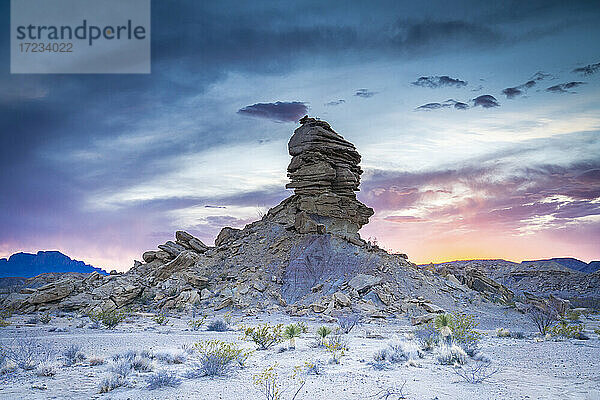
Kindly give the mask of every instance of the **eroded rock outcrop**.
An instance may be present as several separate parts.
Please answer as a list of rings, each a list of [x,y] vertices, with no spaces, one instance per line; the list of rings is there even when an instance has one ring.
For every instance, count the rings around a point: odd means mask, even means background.
[[[289,142],[289,152],[292,158],[287,171],[291,181],[288,185],[295,193],[267,212],[262,219],[247,225],[242,229],[224,227],[215,240],[215,246],[208,246],[188,232],[176,231],[175,238],[142,255],[143,262],[137,261],[127,273],[107,276],[93,275],[61,281],[11,294],[0,305],[28,312],[48,309],[107,310],[122,308],[157,309],[198,307],[213,310],[236,308],[250,314],[260,311],[285,311],[295,316],[313,312],[330,316],[342,312],[355,312],[375,318],[384,318],[409,312],[413,315],[441,312],[461,304],[470,304],[469,297],[476,294],[467,287],[418,268],[403,254],[390,254],[360,238],[358,231],[373,214],[373,210],[357,200],[355,193],[358,189],[362,172],[359,165],[361,158],[355,147],[332,129],[326,122],[304,117]],[[472,281],[472,286],[484,282],[489,287],[495,286],[484,279]]]

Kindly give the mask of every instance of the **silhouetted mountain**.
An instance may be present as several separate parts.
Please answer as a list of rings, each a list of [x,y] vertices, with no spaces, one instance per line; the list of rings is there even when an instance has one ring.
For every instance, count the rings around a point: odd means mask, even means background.
[[[592,273],[600,269],[600,261],[593,261],[589,263],[589,264],[574,258],[550,258],[552,259],[547,259],[527,261],[523,261],[522,264],[533,263],[554,262],[573,270],[582,272],[587,273]]]
[[[75,272],[86,273],[97,272],[104,275],[108,275],[107,272],[100,268],[96,268],[81,261],[73,260],[60,252],[56,251],[38,251],[37,254],[23,253],[18,253],[11,255],[7,260],[6,258],[0,259],[0,277],[22,277],[27,278],[36,276],[42,273],[55,272]]]

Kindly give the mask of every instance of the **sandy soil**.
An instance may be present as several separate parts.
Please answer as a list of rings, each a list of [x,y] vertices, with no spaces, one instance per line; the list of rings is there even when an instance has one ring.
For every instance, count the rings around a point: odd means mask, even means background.
[[[11,325],[0,329],[0,343],[5,348],[26,337],[52,346],[58,366],[54,377],[38,377],[34,371],[17,370],[2,377],[1,399],[262,399],[253,382],[253,375],[276,362],[279,376],[286,382],[294,367],[309,362],[323,362],[323,375],[305,375],[306,383],[296,399],[376,399],[380,390],[404,384],[406,399],[600,399],[600,340],[592,331],[598,327],[599,315],[583,319],[590,340],[535,341],[533,326],[521,315],[513,311],[495,311],[491,308],[481,314],[482,332],[486,334],[481,341],[481,351],[492,360],[492,366],[499,371],[482,384],[469,384],[454,373],[453,367],[439,365],[430,352],[410,365],[399,363],[380,371],[369,364],[377,350],[385,347],[391,339],[401,337],[415,329],[404,319],[364,323],[349,334],[349,350],[338,365],[328,363],[331,357],[325,348],[313,348],[315,330],[323,324],[334,327],[334,323],[325,323],[319,318],[293,318],[283,315],[263,315],[256,317],[233,316],[236,324],[253,325],[261,322],[284,323],[301,320],[308,324],[309,332],[298,339],[295,350],[279,351],[287,348],[287,341],[267,351],[255,351],[249,359],[246,367],[221,378],[183,378],[179,387],[150,390],[146,388],[146,378],[150,373],[133,373],[129,378],[130,387],[116,389],[108,393],[99,394],[98,386],[112,364],[111,356],[128,350],[173,351],[206,339],[218,339],[235,342],[247,349],[255,349],[254,343],[243,340],[240,331],[208,332],[204,326],[198,331],[189,330],[186,315],[171,316],[167,326],[160,326],[148,316],[132,316],[113,330],[88,328],[88,318],[75,316],[54,317],[49,324],[25,325],[30,316],[15,315],[9,318]],[[90,366],[87,360],[68,368],[62,365],[60,353],[73,343],[80,345],[87,357],[105,357],[105,365]],[[171,370],[182,376],[194,362],[194,354],[183,364],[167,365],[157,360],[153,361],[154,370]],[[500,327],[527,332],[527,339],[499,338],[494,330]],[[382,336],[378,338],[366,338],[366,332]],[[290,390],[283,398],[292,398]]]

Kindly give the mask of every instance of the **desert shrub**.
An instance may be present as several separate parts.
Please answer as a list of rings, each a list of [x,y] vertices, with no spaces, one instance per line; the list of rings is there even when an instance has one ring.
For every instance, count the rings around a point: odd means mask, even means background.
[[[310,362],[305,362],[305,373],[308,375],[323,375],[324,373],[324,367],[322,362],[317,360],[318,361]]]
[[[27,324],[35,325],[38,324],[39,320],[40,319],[36,316],[34,316],[25,321],[26,325]]]
[[[64,359],[64,366],[71,366],[77,363],[85,360],[86,358],[85,354],[81,351],[81,347],[75,344],[71,344],[65,351],[63,351],[62,355]]]
[[[41,342],[35,339],[27,338],[16,340],[16,345],[13,345],[8,351],[8,357],[15,363],[17,367],[26,370],[34,370],[40,363],[49,361],[54,353],[51,346],[47,343]]]
[[[473,355],[477,350],[480,340],[483,335],[479,332],[476,329],[479,323],[475,321],[475,316],[462,313],[454,313],[452,316],[449,326],[452,331],[453,342],[461,347],[469,355]]]
[[[169,322],[169,318],[164,314],[162,313],[152,317],[152,320],[158,324],[163,326],[167,324]]]
[[[111,366],[109,370],[115,375],[120,376],[124,378],[128,377],[131,374],[132,370],[132,365],[130,360],[121,360],[116,362]]]
[[[433,322],[424,325],[414,331],[414,335],[416,339],[421,346],[424,351],[430,351],[434,349],[438,342],[437,332]]]
[[[91,366],[95,366],[102,365],[106,362],[105,361],[103,358],[99,357],[92,357],[88,359],[90,367]]]
[[[143,355],[137,355],[137,356],[133,358],[130,362],[131,366],[135,371],[140,372],[149,372],[153,370],[153,366],[151,358],[148,357]]]
[[[332,331],[332,329],[324,325],[318,328],[316,332],[317,336],[319,339],[319,343],[322,347],[324,345],[326,338]]]
[[[392,364],[404,362],[422,357],[423,355],[419,345],[414,341],[410,340],[408,341],[405,340],[401,341],[390,342],[386,348],[378,350],[374,355],[374,362],[370,364],[375,368],[380,370],[387,368],[387,364]]]
[[[93,323],[97,324],[101,323],[110,330],[114,328],[127,317],[127,313],[123,310],[112,310],[110,311],[91,312],[87,315]]]
[[[46,362],[42,362],[37,366],[35,370],[35,374],[40,377],[51,377],[55,375],[56,373],[56,366],[54,363]]]
[[[178,352],[159,352],[154,354],[154,358],[164,363],[169,364],[182,364],[186,362],[187,358],[186,354],[182,351]]]
[[[351,315],[343,316],[339,316],[337,319],[337,323],[339,328],[343,333],[348,334],[352,331],[353,328],[359,324],[360,320],[360,315],[358,314],[349,314]]]
[[[43,324],[47,324],[50,323],[51,319],[52,318],[50,313],[48,312],[46,312],[39,317],[39,321],[43,323]]]
[[[528,316],[536,326],[538,330],[541,335],[545,335],[548,333],[549,329],[558,319],[559,314],[557,310],[550,305],[546,304],[541,304],[539,305],[529,305],[526,310]]]
[[[0,317],[0,327],[6,327],[10,325],[10,322],[5,319],[6,318]]]
[[[596,328],[594,331],[596,334],[600,336],[600,328]]]
[[[467,353],[459,346],[454,344],[449,346],[444,344],[437,347],[434,352],[434,356],[439,363],[443,365],[452,365],[459,364],[461,365],[465,363],[467,359]]]
[[[176,387],[181,384],[181,379],[177,377],[176,373],[162,370],[148,376],[146,379],[147,387],[148,389],[152,390],[165,387]]]
[[[454,368],[454,372],[464,380],[469,383],[473,384],[477,384],[482,383],[493,375],[499,370],[495,369],[491,369],[491,361],[476,361],[476,362],[468,364],[458,368]]]
[[[274,365],[267,367],[257,374],[253,375],[253,383],[266,400],[282,400],[284,393],[291,391],[290,399],[295,400],[299,393],[307,382],[300,376],[301,367],[295,367],[293,372],[286,382],[279,379],[276,369],[278,364],[274,364]]]
[[[305,327],[299,324],[290,324],[285,327],[283,334],[285,338],[289,340],[290,345],[289,346],[291,349],[295,348],[295,339],[301,335],[302,333],[306,332]]]
[[[439,332],[443,327],[450,327],[450,326],[452,322],[452,315],[446,313],[444,314],[437,315],[434,321],[435,330]]]
[[[569,323],[565,318],[561,318],[558,322],[549,329],[549,333],[554,337],[567,338],[574,338],[579,337],[583,330],[583,325],[578,323]]]
[[[239,348],[235,344],[217,340],[208,340],[196,344],[195,347],[199,354],[200,358],[200,362],[194,366],[192,370],[187,373],[187,377],[194,378],[204,376],[220,376],[225,375],[233,369],[236,365],[243,366],[250,353]]]
[[[200,317],[196,319],[194,318],[190,319],[190,321],[188,321],[188,324],[192,330],[196,331],[199,330],[202,325],[203,325],[206,318],[206,316],[200,316]]]
[[[394,400],[407,399],[406,395],[404,392],[404,388],[406,384],[406,379],[401,386],[396,385],[383,389],[374,395],[369,397],[381,400]]]
[[[180,346],[180,347],[183,352],[189,355],[191,355],[193,354],[195,350],[194,345],[187,343],[185,343]]]
[[[333,364],[339,364],[341,359],[349,349],[348,342],[347,338],[337,329],[330,337],[330,338],[324,345],[332,357],[330,361]]]
[[[224,332],[229,330],[229,324],[225,321],[220,319],[216,319],[207,325],[207,331]]]
[[[257,345],[259,350],[265,350],[270,348],[276,344],[280,343],[284,340],[283,335],[283,325],[281,324],[273,325],[264,324],[256,326],[244,328],[243,332],[245,340],[251,340]]]
[[[496,335],[499,337],[505,338],[506,337],[511,337],[511,332],[507,329],[503,328],[499,328],[498,330],[497,328]]]
[[[119,387],[127,386],[128,382],[124,376],[117,374],[113,374],[104,377],[101,381],[99,385],[99,393],[105,393],[111,391]]]

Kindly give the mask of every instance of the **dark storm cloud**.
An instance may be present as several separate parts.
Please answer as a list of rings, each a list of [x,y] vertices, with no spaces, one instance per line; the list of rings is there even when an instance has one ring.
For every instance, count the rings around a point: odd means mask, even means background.
[[[240,114],[255,117],[268,119],[279,122],[294,122],[299,120],[300,118],[308,113],[308,106],[303,102],[294,101],[292,102],[284,102],[278,101],[274,103],[258,103],[244,107],[237,112]]]
[[[495,97],[491,95],[481,95],[472,100],[474,105],[473,106],[475,107],[480,106],[484,108],[488,108],[499,107],[500,105]]]
[[[345,103],[345,100],[343,99],[338,99],[340,100],[336,100],[325,103],[325,106],[335,106],[340,105]]]
[[[580,82],[574,81],[572,82],[564,83],[552,86],[547,88],[546,91],[553,93],[576,93],[573,91],[568,90],[585,84],[584,82]]]
[[[511,87],[513,88],[507,88],[502,91],[502,92],[507,98],[511,99],[520,95],[524,92],[520,89],[516,87]]]
[[[452,107],[459,110],[465,110],[469,108],[468,104],[452,99],[449,99],[442,103],[438,103],[436,102],[432,103],[428,103],[424,105],[420,106],[415,109],[417,111],[425,111]]]
[[[372,97],[378,93],[367,89],[363,88],[364,89],[359,89],[355,92],[355,96],[361,97],[364,98],[368,98]]]
[[[583,67],[580,67],[573,69],[572,73],[578,73],[584,76],[587,76],[592,75],[600,71],[600,63],[596,63],[594,64],[590,64]]]
[[[412,82],[412,85],[423,87],[436,88],[444,87],[449,86],[462,87],[467,85],[467,82],[456,78],[452,78],[448,76],[428,76],[426,77],[421,77],[414,82]]]

